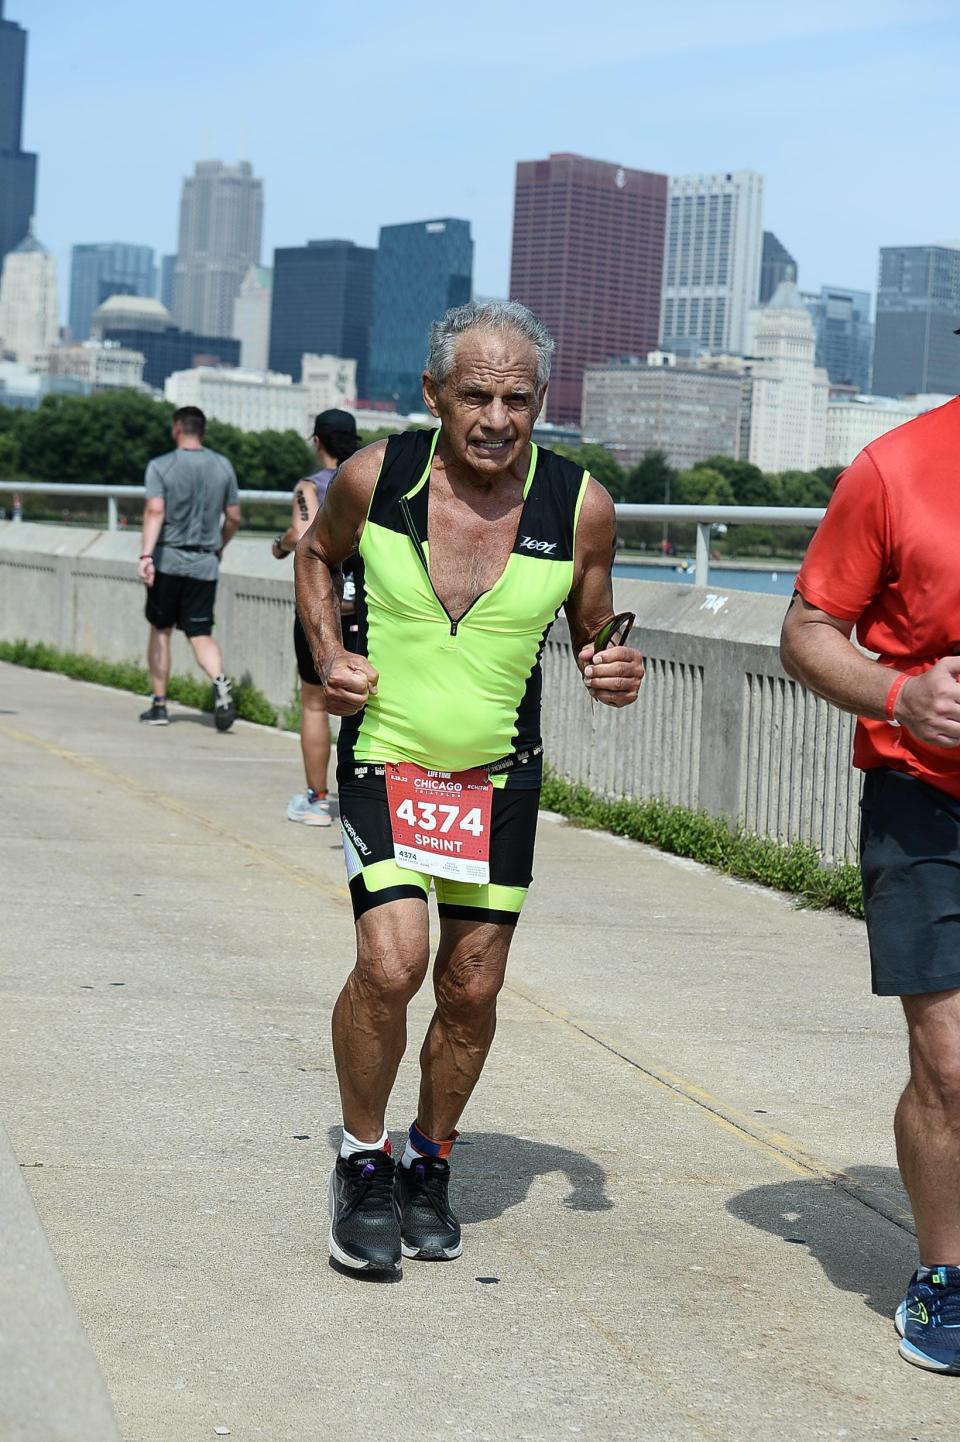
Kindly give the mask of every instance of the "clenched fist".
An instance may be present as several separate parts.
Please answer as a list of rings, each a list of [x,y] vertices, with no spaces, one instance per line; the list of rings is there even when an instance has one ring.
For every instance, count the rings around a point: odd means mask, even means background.
[[[918,675],[910,677],[902,686],[894,707],[894,718],[926,744],[946,748],[960,747],[960,656],[950,655],[942,658],[930,669]]]
[[[364,656],[342,651],[328,667],[319,670],[323,680],[327,710],[331,714],[341,716],[353,715],[363,709],[370,697],[377,694],[378,673]]]

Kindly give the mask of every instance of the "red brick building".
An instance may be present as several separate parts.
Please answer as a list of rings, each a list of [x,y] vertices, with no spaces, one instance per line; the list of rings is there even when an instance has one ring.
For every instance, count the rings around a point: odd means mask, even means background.
[[[557,344],[545,418],[553,423],[580,423],[584,365],[620,356],[643,355],[658,347],[668,180],[666,175],[627,168],[561,152],[544,159],[517,164],[510,287],[510,298],[523,302],[548,326]]]

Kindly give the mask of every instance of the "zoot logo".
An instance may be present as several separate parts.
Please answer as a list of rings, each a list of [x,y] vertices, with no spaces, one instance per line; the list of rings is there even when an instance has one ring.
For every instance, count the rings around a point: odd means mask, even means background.
[[[556,550],[557,542],[550,543],[527,536],[523,536],[521,543],[521,548],[547,555],[551,554]]]

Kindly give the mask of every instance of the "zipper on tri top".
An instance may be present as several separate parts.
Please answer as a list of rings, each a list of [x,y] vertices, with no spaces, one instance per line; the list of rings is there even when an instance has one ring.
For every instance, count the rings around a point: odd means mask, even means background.
[[[406,498],[401,496],[399,503],[405,526],[413,544],[431,589],[450,626],[450,637],[456,637],[459,625],[486,592],[481,592],[471,603],[458,619],[453,618],[434,587],[429,569],[429,565]]]

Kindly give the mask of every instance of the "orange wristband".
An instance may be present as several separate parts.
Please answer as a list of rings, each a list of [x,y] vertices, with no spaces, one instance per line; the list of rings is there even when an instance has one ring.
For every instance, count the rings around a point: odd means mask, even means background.
[[[908,673],[898,673],[891,685],[887,694],[885,705],[885,716],[888,723],[894,726],[900,726],[900,722],[895,719],[894,713],[897,700],[902,689],[909,677]]]

